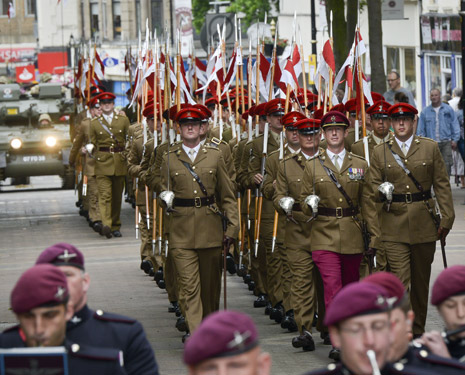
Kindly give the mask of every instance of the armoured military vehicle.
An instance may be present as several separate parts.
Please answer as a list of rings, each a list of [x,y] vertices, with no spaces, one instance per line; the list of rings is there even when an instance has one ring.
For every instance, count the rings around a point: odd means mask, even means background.
[[[72,188],[74,184],[74,170],[69,165],[69,155],[71,147],[69,132],[69,118],[73,111],[73,100],[62,98],[62,85],[53,83],[41,83],[28,93],[22,93],[19,84],[8,84],[0,85],[0,181],[12,177],[12,184],[28,184],[30,176],[57,175],[62,176],[62,188]],[[50,125],[43,126],[39,124],[38,120],[41,114],[48,114],[52,121]]]

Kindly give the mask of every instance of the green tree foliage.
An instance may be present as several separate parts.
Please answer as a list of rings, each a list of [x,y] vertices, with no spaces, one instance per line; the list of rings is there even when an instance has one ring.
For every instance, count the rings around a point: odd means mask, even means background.
[[[265,17],[265,13],[269,13],[271,8],[270,1],[268,0],[235,0],[230,5],[227,10],[230,12],[236,13],[241,12],[245,14],[245,16],[241,21],[246,28],[258,20],[263,21]]]
[[[211,6],[209,4],[210,0],[192,0],[192,2],[193,24],[198,34],[200,31],[202,27],[205,22],[205,17],[206,13],[210,10]]]

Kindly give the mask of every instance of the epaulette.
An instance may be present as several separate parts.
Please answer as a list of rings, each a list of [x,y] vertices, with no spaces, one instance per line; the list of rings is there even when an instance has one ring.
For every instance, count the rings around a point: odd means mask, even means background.
[[[220,143],[221,145],[221,140],[219,138],[213,137],[210,139],[210,143],[208,145],[212,147],[219,147]]]
[[[253,139],[247,141],[246,144],[247,145],[251,143],[252,143],[255,138],[251,138]]]
[[[278,153],[280,151],[279,148],[278,149],[268,153],[268,157],[270,157],[274,154]]]
[[[118,361],[121,367],[124,365],[123,354],[121,350],[110,348],[94,347],[85,345],[85,346],[75,343],[67,343],[66,346],[70,355],[74,357],[86,358],[90,359],[108,361]]]
[[[283,160],[284,161],[290,160],[291,159],[297,156],[300,153],[293,153],[295,154],[290,154],[285,156]]]
[[[363,138],[361,139],[360,139],[357,141],[353,143],[353,145],[360,144],[358,143],[363,142]]]
[[[136,320],[125,316],[104,312],[104,311],[100,309],[95,311],[93,317],[98,320],[103,321],[114,322],[118,323],[133,324],[137,321]]]
[[[349,152],[349,156],[362,160],[366,161],[367,160],[363,157],[358,155],[351,152]]]
[[[420,359],[421,361],[425,361],[429,363],[443,365],[465,370],[465,365],[458,361],[436,355],[430,353],[426,350],[424,349],[420,349],[422,350],[415,350],[415,353],[416,357]]]
[[[208,144],[205,144],[203,148],[204,148],[204,152],[206,152],[205,148],[206,149],[210,150],[215,150],[219,152],[221,151],[218,149],[219,148]]]
[[[418,144],[419,143],[421,142],[419,141],[427,141],[427,142],[436,144],[437,142],[430,138],[425,137],[421,136],[417,136],[419,137],[414,137],[414,140],[413,141]]]

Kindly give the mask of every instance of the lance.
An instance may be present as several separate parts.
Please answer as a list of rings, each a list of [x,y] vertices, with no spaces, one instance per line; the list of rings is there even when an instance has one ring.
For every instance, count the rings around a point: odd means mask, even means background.
[[[308,109],[307,108],[308,104],[307,89],[306,77],[305,70],[305,61],[303,51],[303,46],[301,34],[300,30],[300,26],[299,28],[300,50],[302,68],[304,97],[305,113],[306,117],[309,117]]]
[[[263,195],[261,191],[263,184],[263,180],[257,189],[258,201],[258,210],[257,219],[255,225],[255,257],[257,257],[258,251],[259,242],[260,228],[261,219],[262,215]],[[261,175],[264,176],[265,172],[265,168],[267,153],[268,134],[269,130],[269,125],[267,122],[265,125],[263,143],[263,148],[261,166]]]

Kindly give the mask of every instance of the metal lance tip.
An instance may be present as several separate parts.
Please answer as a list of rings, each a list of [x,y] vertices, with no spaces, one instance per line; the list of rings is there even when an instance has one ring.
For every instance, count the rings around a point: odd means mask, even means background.
[[[316,195],[313,194],[306,197],[304,202],[309,206],[312,210],[313,217],[316,217],[318,213],[318,206],[320,199],[317,195]]]
[[[164,191],[160,193],[160,199],[164,202],[166,206],[167,212],[172,212],[173,210],[173,204],[175,196],[173,191]]]
[[[391,182],[386,181],[379,185],[378,190],[380,192],[385,196],[386,200],[386,210],[389,211],[391,203],[392,203],[392,194],[394,190],[394,186]]]
[[[368,357],[373,370],[373,375],[381,375],[378,364],[376,360],[376,355],[374,351],[370,349],[370,350],[367,351],[367,355]]]
[[[91,156],[93,156],[94,152],[95,152],[95,148],[94,144],[88,143],[90,144],[86,144],[85,147],[86,152]]]

